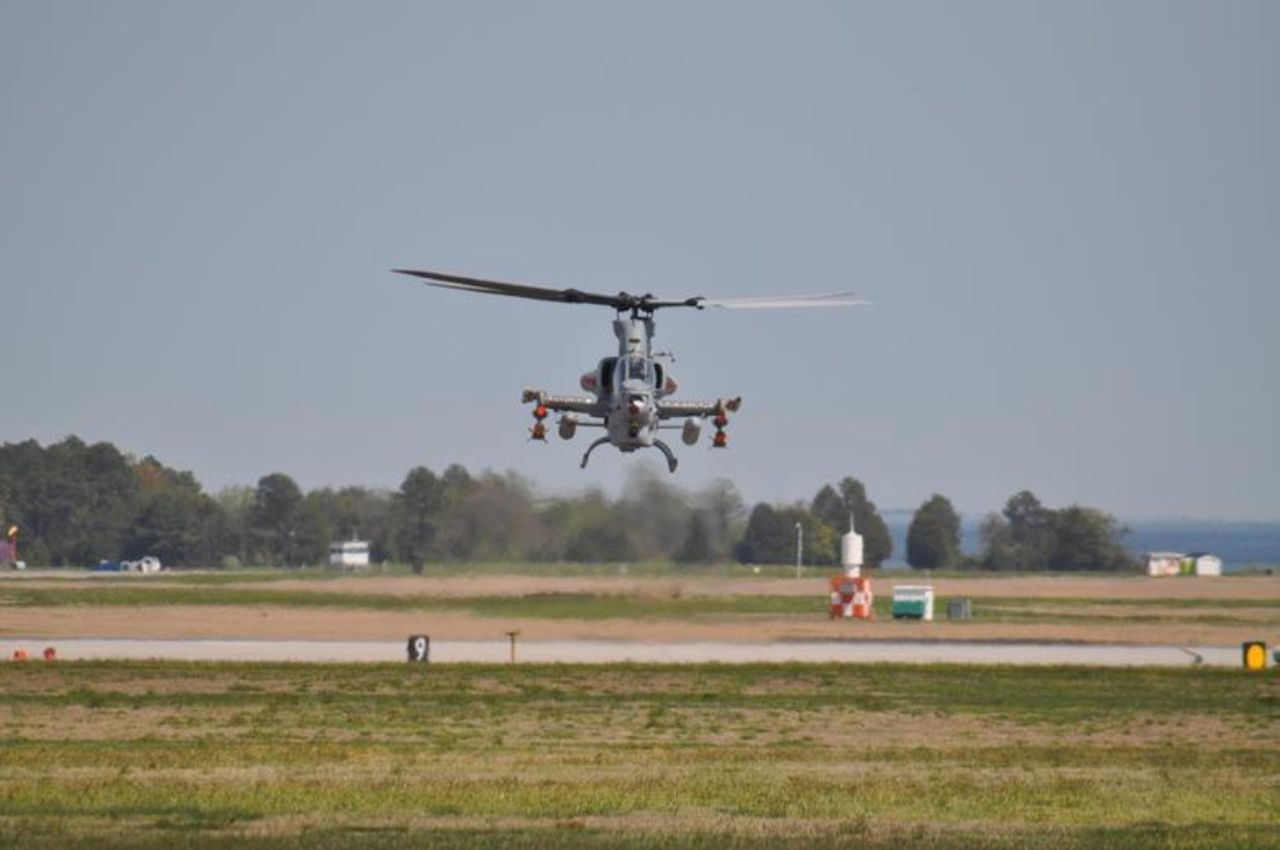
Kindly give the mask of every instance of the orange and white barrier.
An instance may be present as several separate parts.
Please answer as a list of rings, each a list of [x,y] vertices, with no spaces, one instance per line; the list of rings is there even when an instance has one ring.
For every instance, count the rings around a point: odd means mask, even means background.
[[[873,595],[870,577],[840,575],[831,577],[831,588],[829,613],[831,618],[851,618],[868,620],[872,618]]]

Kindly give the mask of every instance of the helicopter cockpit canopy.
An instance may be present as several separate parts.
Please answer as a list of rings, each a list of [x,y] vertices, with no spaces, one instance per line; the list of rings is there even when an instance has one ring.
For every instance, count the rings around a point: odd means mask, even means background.
[[[639,381],[651,386],[653,382],[652,371],[650,367],[650,361],[643,357],[634,356],[625,358],[620,358],[617,365],[618,373],[618,385],[621,385],[624,380]]]

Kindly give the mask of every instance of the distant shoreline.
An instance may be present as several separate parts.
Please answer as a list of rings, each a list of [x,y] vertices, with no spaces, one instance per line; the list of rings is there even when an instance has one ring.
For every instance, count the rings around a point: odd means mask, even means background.
[[[1234,572],[1259,567],[1280,567],[1280,521],[1168,519],[1146,520],[1120,519],[1121,524],[1130,530],[1122,542],[1136,557],[1150,551],[1209,552],[1222,558],[1225,572]],[[883,514],[894,542],[894,557],[887,564],[893,566],[904,563],[906,531],[912,517],[908,511],[893,511]],[[979,531],[984,516],[964,515],[961,521],[961,549],[966,554],[978,554],[982,550]]]

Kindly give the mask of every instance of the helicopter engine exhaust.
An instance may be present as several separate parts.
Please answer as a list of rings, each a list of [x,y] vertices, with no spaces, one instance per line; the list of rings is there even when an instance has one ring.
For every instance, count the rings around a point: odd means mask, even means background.
[[[698,417],[691,417],[685,420],[682,430],[682,440],[685,445],[692,446],[697,443],[700,435],[703,423],[702,419]]]
[[[578,423],[578,418],[574,414],[566,413],[560,417],[558,425],[558,432],[560,437],[565,440],[570,440],[574,437]]]

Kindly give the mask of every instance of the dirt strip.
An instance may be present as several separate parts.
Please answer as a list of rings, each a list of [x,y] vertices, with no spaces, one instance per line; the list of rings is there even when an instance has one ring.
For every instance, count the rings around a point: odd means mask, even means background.
[[[312,609],[263,606],[57,606],[0,608],[0,636],[24,635],[34,637],[293,639],[332,640],[403,640],[408,634],[427,633],[434,638],[478,640],[502,638],[509,631],[519,631],[524,638],[538,640],[598,639],[607,640],[670,641],[712,640],[729,641],[822,640],[826,639],[1051,641],[1177,645],[1237,645],[1246,639],[1280,643],[1280,621],[1251,627],[1196,623],[1130,622],[1074,624],[892,621],[833,621],[818,612],[810,619],[740,615],[722,619],[700,618],[695,621],[628,619],[578,620],[480,616],[464,612],[429,613],[338,609]]]
[[[347,576],[328,579],[304,578],[222,585],[242,589],[453,598],[493,596],[520,596],[543,593],[611,595],[654,598],[749,596],[824,596],[830,569],[809,568],[805,578],[682,576],[658,577],[485,575],[473,576]],[[876,592],[887,595],[895,584],[932,584],[938,598],[951,596],[1128,599],[1280,599],[1280,576],[1228,576],[1217,578],[1151,578],[1140,575],[1002,576],[995,574],[956,578],[936,577],[910,571],[870,572]],[[118,584],[134,587],[174,587],[138,575],[91,575],[81,572],[42,571],[35,574],[0,574],[0,588],[12,581],[15,586],[34,588],[102,587]]]

